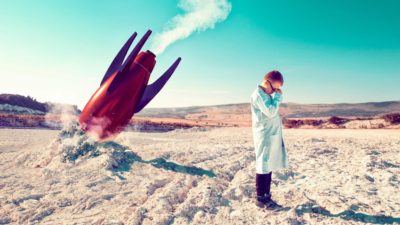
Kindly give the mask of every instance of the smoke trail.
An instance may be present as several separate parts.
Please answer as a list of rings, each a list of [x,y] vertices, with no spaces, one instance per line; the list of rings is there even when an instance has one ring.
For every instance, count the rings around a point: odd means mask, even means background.
[[[191,35],[194,31],[203,31],[207,29],[214,28],[215,24],[225,20],[231,11],[231,4],[226,0],[181,0],[178,5],[184,12],[184,14],[175,16],[166,26],[163,32],[156,35],[151,44],[151,49],[157,54],[162,53],[166,47],[178,40],[184,39]]]

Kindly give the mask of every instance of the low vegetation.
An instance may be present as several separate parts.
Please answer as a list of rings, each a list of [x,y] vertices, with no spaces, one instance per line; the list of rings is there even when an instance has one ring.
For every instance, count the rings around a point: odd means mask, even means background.
[[[389,113],[391,114],[386,114],[381,117],[383,119],[387,122],[391,123],[392,125],[396,125],[400,124],[400,113]]]
[[[333,116],[329,118],[328,121],[330,123],[336,125],[342,125],[350,121],[350,119],[340,117],[334,116]]]

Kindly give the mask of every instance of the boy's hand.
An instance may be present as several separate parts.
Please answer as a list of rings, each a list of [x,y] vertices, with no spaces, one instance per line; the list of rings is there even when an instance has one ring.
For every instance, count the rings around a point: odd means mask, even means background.
[[[282,90],[280,89],[276,89],[275,91],[280,94],[282,94]]]

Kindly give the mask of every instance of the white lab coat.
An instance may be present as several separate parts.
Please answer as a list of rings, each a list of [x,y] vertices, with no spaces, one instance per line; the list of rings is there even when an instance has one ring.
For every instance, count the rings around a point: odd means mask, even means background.
[[[282,133],[282,120],[278,113],[279,105],[282,101],[282,95],[275,92],[273,97],[265,93],[258,85],[256,89],[252,94],[251,99],[252,125],[253,137],[256,159],[256,173],[264,174],[283,168],[288,167],[288,163],[287,154]]]

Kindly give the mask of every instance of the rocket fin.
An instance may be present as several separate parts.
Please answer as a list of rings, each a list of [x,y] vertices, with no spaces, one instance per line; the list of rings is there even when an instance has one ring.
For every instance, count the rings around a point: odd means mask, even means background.
[[[100,85],[101,85],[116,71],[120,68],[131,45],[137,35],[137,34],[135,31],[123,46],[113,60],[103,78]]]
[[[151,34],[151,30],[148,30],[145,34],[140,40],[135,47],[131,52],[121,67],[119,68],[118,73],[115,77],[110,85],[107,90],[108,93],[112,92],[122,81],[125,73],[129,68],[129,67],[132,63],[138,54],[148,38]]]
[[[128,57],[123,64],[120,70],[122,71],[125,70],[129,69],[129,67],[132,63],[138,54],[152,32],[151,30],[148,30],[135,47],[129,55]]]
[[[140,102],[136,105],[135,109],[135,113],[139,112],[157,95],[172,75],[179,64],[181,60],[180,56],[170,67],[167,71],[154,82],[146,87],[143,94]]]

